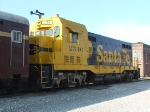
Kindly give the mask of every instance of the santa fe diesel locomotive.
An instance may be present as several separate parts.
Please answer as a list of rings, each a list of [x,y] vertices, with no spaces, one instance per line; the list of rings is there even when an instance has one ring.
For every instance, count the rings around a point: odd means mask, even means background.
[[[132,66],[132,44],[127,42],[122,41],[110,38],[100,35],[92,33],[87,31],[85,25],[81,24],[62,18],[57,14],[53,17],[46,18],[42,18],[43,13],[36,11],[36,13],[30,12],[33,14],[39,15],[38,21],[32,24],[30,28],[29,49],[30,47],[29,54],[29,67],[30,77],[35,80],[40,88],[65,87],[63,86],[72,87],[79,86],[84,84],[91,83],[96,83],[96,81],[102,82],[115,81],[131,81],[134,79],[138,79],[138,70],[137,66]]]

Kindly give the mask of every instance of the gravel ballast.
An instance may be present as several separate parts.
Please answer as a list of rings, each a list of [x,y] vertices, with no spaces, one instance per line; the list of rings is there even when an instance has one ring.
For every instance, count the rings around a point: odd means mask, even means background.
[[[78,88],[78,89],[66,89],[54,92],[47,91],[36,93],[30,93],[23,95],[1,98],[0,99],[0,112],[67,112],[65,111],[72,112],[150,112],[150,80],[146,79],[148,80],[137,81],[139,82],[125,83],[118,83],[109,85],[102,85]]]

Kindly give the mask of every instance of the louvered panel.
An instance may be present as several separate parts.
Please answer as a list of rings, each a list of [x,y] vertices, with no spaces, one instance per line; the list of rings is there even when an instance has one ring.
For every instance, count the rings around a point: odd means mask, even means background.
[[[74,64],[74,56],[70,56],[70,63],[73,64]]]
[[[69,63],[69,56],[64,56],[64,63]]]
[[[79,56],[77,56],[77,63],[81,63],[81,60]]]

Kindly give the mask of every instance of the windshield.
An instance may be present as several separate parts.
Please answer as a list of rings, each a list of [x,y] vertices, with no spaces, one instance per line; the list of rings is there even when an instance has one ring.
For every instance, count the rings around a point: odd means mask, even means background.
[[[42,30],[36,31],[35,35],[38,36],[52,36],[53,34],[53,30],[51,29],[47,30]]]

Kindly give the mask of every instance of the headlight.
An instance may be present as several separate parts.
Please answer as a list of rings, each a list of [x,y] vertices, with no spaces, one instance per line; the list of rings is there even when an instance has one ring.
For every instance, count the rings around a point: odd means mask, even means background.
[[[30,32],[30,36],[34,36],[34,32]]]
[[[37,36],[41,35],[41,31],[37,31],[36,33],[36,37]]]

